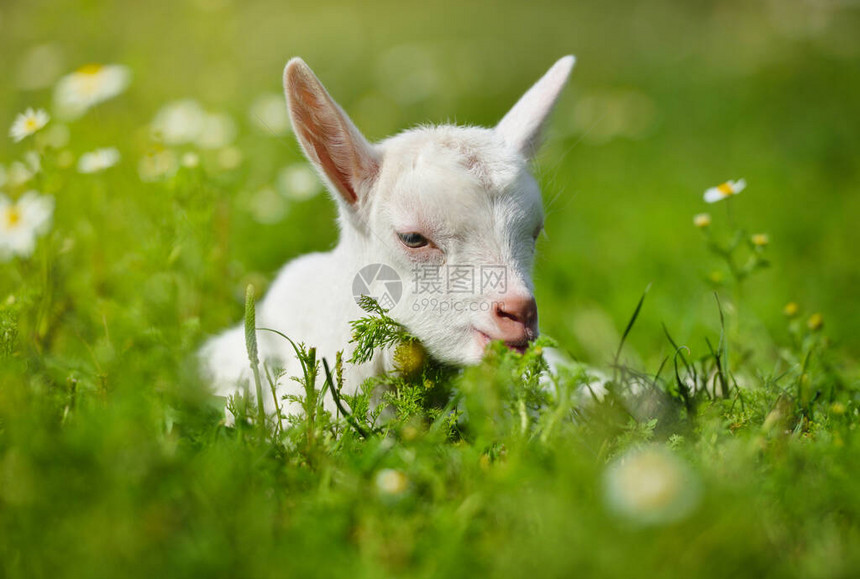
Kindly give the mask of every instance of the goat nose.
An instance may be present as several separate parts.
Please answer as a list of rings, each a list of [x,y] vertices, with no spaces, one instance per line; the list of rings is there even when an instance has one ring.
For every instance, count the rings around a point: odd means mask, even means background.
[[[494,310],[494,317],[496,323],[503,332],[524,332],[530,334],[536,334],[537,326],[537,309],[536,300],[531,296],[528,295],[524,296],[516,296],[506,297],[503,301],[495,303]]]

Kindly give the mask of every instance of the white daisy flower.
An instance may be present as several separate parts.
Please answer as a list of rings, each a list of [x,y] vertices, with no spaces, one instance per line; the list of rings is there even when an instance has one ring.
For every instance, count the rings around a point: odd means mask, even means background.
[[[38,109],[28,108],[25,112],[18,115],[10,128],[9,135],[15,142],[19,142],[38,131],[46,125],[51,118],[46,111],[42,109]]]
[[[288,208],[286,200],[271,187],[266,186],[256,192],[249,200],[249,211],[256,221],[263,224],[271,224],[278,223],[286,215]]]
[[[207,149],[217,149],[225,147],[231,144],[235,138],[237,131],[235,122],[229,115],[221,113],[205,115],[199,132],[196,136],[195,141],[200,148]]]
[[[386,468],[379,471],[375,478],[375,485],[378,492],[383,495],[392,496],[397,496],[401,495],[408,489],[409,481],[405,474],[399,470]]]
[[[176,172],[178,168],[178,161],[176,153],[169,149],[152,151],[140,159],[138,170],[141,180],[145,182],[152,182],[173,176]]]
[[[63,73],[63,49],[57,44],[51,43],[34,46],[24,53],[18,62],[17,83],[18,88],[26,91],[37,90],[49,87]]]
[[[290,199],[297,200],[303,200],[311,198],[318,194],[322,190],[322,186],[316,173],[305,164],[301,163],[297,163],[286,167],[280,171],[277,182],[279,189],[284,196]]]
[[[199,166],[200,159],[198,154],[192,151],[188,151],[182,155],[181,162],[182,166],[188,168],[195,168]]]
[[[119,162],[120,158],[120,154],[117,149],[112,148],[103,148],[81,155],[78,161],[78,172],[86,174],[99,172],[113,166]]]
[[[14,161],[9,167],[7,176],[9,185],[12,187],[17,187],[26,183],[34,176],[35,172],[29,167],[26,164],[19,161]]]
[[[253,102],[249,111],[249,118],[254,126],[264,133],[276,136],[286,134],[290,128],[290,123],[285,101],[283,95],[278,93],[267,93],[257,97]]]
[[[713,203],[737,194],[744,190],[746,186],[746,182],[743,178],[736,181],[728,181],[717,186],[707,189],[704,194],[704,200],[709,203]]]
[[[180,145],[193,143],[204,149],[219,149],[230,145],[236,137],[237,129],[234,121],[228,114],[206,112],[198,102],[192,99],[185,99],[169,103],[161,108],[157,113],[150,126],[153,137],[167,145]]]
[[[37,237],[47,232],[50,227],[54,206],[53,198],[46,195],[41,195],[35,191],[27,191],[17,202],[13,202],[4,195],[0,194],[0,259],[7,260],[14,256],[27,257],[31,255],[35,248]]]
[[[155,138],[168,145],[178,145],[193,142],[201,132],[206,118],[206,113],[197,101],[190,99],[184,99],[166,104],[158,111],[150,126],[151,132]]]
[[[73,119],[80,116],[93,106],[121,94],[128,86],[131,76],[129,69],[125,66],[113,65],[89,64],[68,75],[61,78],[55,87],[54,98],[56,109],[61,117]]]
[[[24,161],[30,170],[34,174],[38,174],[42,168],[41,163],[41,159],[39,155],[36,151],[28,151],[24,156]]]
[[[680,520],[690,514],[698,504],[700,497],[700,487],[698,479],[689,467],[679,458],[667,450],[655,444],[629,451],[611,463],[607,468],[604,478],[607,505],[616,514],[637,524],[648,525],[668,523]]]

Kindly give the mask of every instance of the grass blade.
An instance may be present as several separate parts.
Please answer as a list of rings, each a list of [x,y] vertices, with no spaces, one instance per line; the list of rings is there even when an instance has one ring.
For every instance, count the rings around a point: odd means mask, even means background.
[[[619,359],[625,342],[637,319],[643,305],[645,298],[651,287],[650,283],[644,291],[626,327],[621,339],[613,361],[614,371],[617,373]]]
[[[253,284],[249,284],[246,289],[245,310],[244,323],[245,321],[245,341],[251,369],[253,373],[256,391],[256,397],[258,412],[258,419],[261,432],[264,432],[266,428],[266,418],[262,394],[262,385],[259,367],[258,347],[256,337],[255,308],[255,293]]]

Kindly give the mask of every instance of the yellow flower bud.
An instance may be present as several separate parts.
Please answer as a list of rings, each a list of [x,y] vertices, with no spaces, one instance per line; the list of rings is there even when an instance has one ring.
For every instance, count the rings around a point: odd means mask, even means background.
[[[711,218],[710,214],[706,213],[701,213],[694,216],[693,221],[695,226],[699,228],[704,228],[708,227],[711,223]]]
[[[408,341],[399,345],[395,351],[394,356],[394,362],[395,368],[405,376],[409,377],[415,375],[421,371],[426,359],[426,353],[422,345],[417,341]]]
[[[783,314],[788,317],[792,318],[798,314],[799,308],[798,304],[794,302],[790,302],[786,304],[783,310]]]
[[[819,313],[815,313],[808,318],[807,325],[810,330],[816,331],[820,330],[823,326],[823,316]]]
[[[752,244],[758,247],[763,247],[769,244],[769,236],[763,233],[754,234],[751,238]]]

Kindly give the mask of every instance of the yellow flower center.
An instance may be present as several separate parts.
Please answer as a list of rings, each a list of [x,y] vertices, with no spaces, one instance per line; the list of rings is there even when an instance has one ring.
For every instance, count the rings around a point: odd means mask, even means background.
[[[733,194],[734,190],[729,182],[725,182],[725,183],[718,185],[717,188],[723,195],[728,196]]]
[[[77,70],[78,73],[91,76],[95,75],[99,73],[104,69],[103,65],[99,64],[92,63],[83,66]]]
[[[37,121],[34,117],[30,117],[25,120],[25,126],[28,130],[32,130],[36,129],[38,125]]]
[[[5,217],[6,218],[7,226],[11,228],[16,226],[20,222],[21,218],[21,214],[17,207],[11,206],[7,211]]]
[[[765,234],[756,234],[752,236],[752,242],[755,246],[762,247],[768,245],[769,241],[769,237]]]

